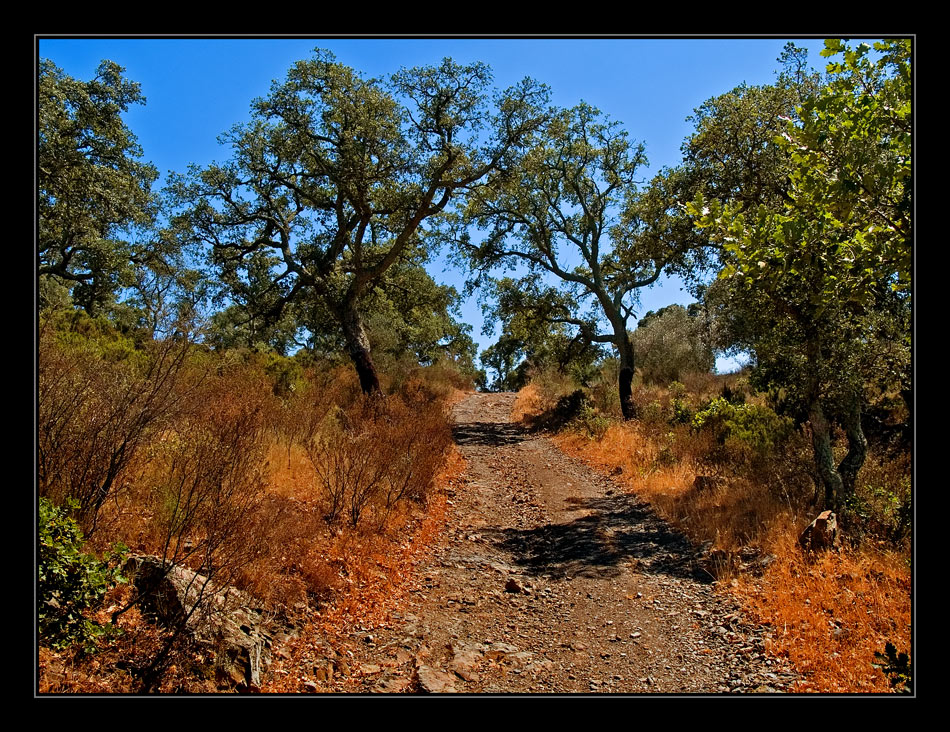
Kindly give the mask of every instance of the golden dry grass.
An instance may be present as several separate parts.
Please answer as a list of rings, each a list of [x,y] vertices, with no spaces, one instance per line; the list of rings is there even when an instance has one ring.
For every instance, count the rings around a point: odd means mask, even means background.
[[[516,422],[525,422],[528,418],[539,415],[553,407],[557,400],[546,396],[536,384],[531,383],[518,392],[511,414],[511,419]]]
[[[683,430],[656,431],[635,423],[612,423],[600,441],[572,431],[553,437],[561,449],[613,478],[647,501],[666,519],[695,542],[730,554],[750,545],[777,558],[760,577],[727,574],[720,586],[740,599],[752,620],[772,626],[776,632],[770,653],[788,658],[804,678],[796,691],[824,693],[886,693],[892,690],[885,676],[871,665],[889,641],[900,651],[911,651],[911,585],[907,554],[883,554],[870,547],[846,548],[817,557],[805,556],[797,545],[797,536],[812,518],[778,490],[768,490],[746,477],[728,476],[728,465],[718,467],[719,484],[713,490],[699,491],[692,487],[696,476],[710,471],[698,458],[702,445],[676,445],[690,439]],[[530,392],[524,400],[525,411],[542,400]]]
[[[312,651],[326,642],[336,647],[342,647],[348,634],[357,626],[366,629],[385,627],[392,621],[392,614],[402,610],[404,601],[416,578],[415,568],[428,557],[442,535],[447,513],[446,491],[458,484],[465,468],[464,460],[453,446],[436,481],[437,486],[423,513],[404,514],[397,532],[389,537],[378,534],[358,534],[343,528],[324,544],[327,560],[339,569],[342,581],[336,596],[316,613],[312,613],[296,637],[284,650],[284,656],[276,659],[262,689],[266,693],[292,693],[300,690],[300,679],[312,672]]]
[[[762,578],[740,577],[732,588],[753,618],[775,628],[772,654],[788,657],[804,678],[796,691],[826,693],[888,693],[891,687],[881,671],[873,667],[875,653],[883,651],[887,642],[893,643],[899,651],[910,652],[912,626],[910,574],[902,557],[865,551],[831,552],[813,559],[805,558],[794,545],[789,547]]]

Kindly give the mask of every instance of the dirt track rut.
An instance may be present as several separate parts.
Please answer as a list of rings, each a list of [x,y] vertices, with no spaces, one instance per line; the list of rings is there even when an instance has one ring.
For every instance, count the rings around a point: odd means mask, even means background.
[[[395,616],[391,628],[355,632],[345,653],[347,673],[328,678],[323,690],[335,692],[524,693],[768,693],[788,691],[796,676],[782,663],[765,655],[767,629],[747,626],[731,601],[717,592],[686,541],[668,528],[642,502],[563,453],[542,436],[530,434],[509,421],[514,394],[473,394],[453,409],[455,439],[467,464],[463,482],[450,496],[450,517],[446,536],[419,577],[405,612]]]

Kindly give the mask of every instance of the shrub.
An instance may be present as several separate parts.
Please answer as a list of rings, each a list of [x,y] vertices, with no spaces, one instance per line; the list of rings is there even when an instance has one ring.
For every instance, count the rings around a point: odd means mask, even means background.
[[[671,416],[670,420],[672,424],[688,424],[692,421],[693,415],[685,398],[686,394],[686,387],[681,383],[677,381],[673,381],[669,386]]]
[[[888,541],[897,547],[902,547],[911,535],[913,509],[909,457],[897,458],[878,455],[871,455],[863,467],[858,479],[855,492],[847,502],[844,513],[850,535],[859,540],[867,536]]]
[[[130,468],[141,449],[156,432],[174,416],[186,390],[182,388],[189,347],[186,341],[155,342],[132,354],[123,349],[112,361],[104,353],[101,338],[84,338],[74,332],[57,335],[49,327],[41,334],[39,357],[38,485],[40,495],[60,504],[71,498],[78,503],[76,517],[87,537],[95,530],[101,509],[106,500],[130,483]]]
[[[698,430],[710,430],[720,444],[749,448],[759,455],[765,455],[787,440],[794,430],[794,422],[789,418],[780,416],[767,407],[753,404],[733,404],[718,396],[696,413],[692,421],[693,427]]]
[[[203,386],[199,400],[152,449],[153,486],[150,498],[155,533],[165,559],[176,563],[187,562],[207,575],[233,574],[254,557],[258,549],[248,540],[248,525],[262,495],[265,467],[265,453],[273,399],[266,381],[250,373],[235,371],[210,378]]]
[[[888,679],[893,689],[898,692],[909,694],[913,693],[913,683],[912,666],[908,654],[903,652],[898,653],[896,647],[890,642],[886,642],[884,653],[877,652],[874,657],[877,662],[871,665],[880,669]]]
[[[396,395],[383,399],[367,398],[346,409],[338,409],[330,415],[323,430],[306,448],[317,477],[317,487],[325,502],[325,519],[332,524],[346,515],[351,526],[356,527],[367,508],[374,508],[380,528],[393,508],[407,499],[424,504],[452,437],[441,404],[414,399],[408,404]]]
[[[587,402],[583,402],[580,407],[578,414],[571,423],[572,427],[586,433],[588,437],[598,440],[602,440],[610,426],[611,422],[608,418],[601,415]]]
[[[102,626],[84,616],[85,612],[98,606],[109,588],[117,583],[125,581],[118,569],[126,548],[118,545],[109,560],[103,561],[82,551],[83,538],[78,523],[68,515],[79,506],[71,500],[59,508],[44,497],[39,500],[38,584],[38,608],[39,633],[44,643],[54,648],[64,648],[78,643],[91,652],[99,638],[108,632],[110,626]]]

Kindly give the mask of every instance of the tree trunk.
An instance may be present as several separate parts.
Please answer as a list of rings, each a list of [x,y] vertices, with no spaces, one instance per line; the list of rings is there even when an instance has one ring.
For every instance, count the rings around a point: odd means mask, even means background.
[[[620,404],[624,420],[631,420],[636,418],[636,409],[632,395],[632,383],[634,375],[634,350],[624,326],[615,326],[615,343],[618,349],[620,358],[619,387]]]
[[[347,351],[353,362],[358,374],[362,391],[367,395],[372,395],[382,393],[376,369],[371,356],[370,344],[363,325],[361,317],[354,304],[347,304],[339,315],[345,339]]]
[[[847,454],[838,467],[838,471],[841,477],[843,489],[843,494],[840,499],[842,506],[854,493],[857,476],[865,460],[867,452],[867,440],[863,433],[861,422],[861,410],[860,403],[856,402],[854,406],[844,415],[843,426],[847,435],[849,449]]]
[[[831,437],[831,427],[817,398],[812,403],[809,409],[809,422],[811,427],[813,447],[818,474],[825,491],[825,498],[824,507],[837,512],[839,508],[839,501],[843,492],[842,478],[835,466]]]

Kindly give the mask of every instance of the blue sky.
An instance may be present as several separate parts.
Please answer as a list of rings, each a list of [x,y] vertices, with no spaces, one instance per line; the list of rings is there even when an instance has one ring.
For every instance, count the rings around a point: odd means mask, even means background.
[[[332,50],[338,60],[369,76],[385,76],[403,67],[435,64],[448,55],[459,62],[483,61],[491,66],[497,87],[504,88],[528,75],[551,86],[553,103],[570,107],[584,100],[622,123],[633,139],[644,142],[650,163],[644,179],[663,167],[679,164],[682,140],[692,131],[687,116],[708,98],[726,92],[742,83],[763,84],[774,82],[778,56],[789,38],[464,39],[248,38],[74,38],[39,38],[39,53],[76,78],[91,79],[100,60],[110,59],[126,68],[126,77],[140,83],[148,104],[132,108],[125,118],[144,150],[144,159],[153,163],[163,175],[169,171],[184,172],[189,164],[203,165],[229,157],[228,149],[217,144],[217,136],[249,117],[250,100],[266,94],[273,79],[283,78],[294,61],[308,57],[316,47]],[[643,293],[641,312],[693,300],[677,281],[667,281]],[[461,311],[482,349],[494,340],[481,334],[482,317],[473,299]],[[448,269],[441,258],[429,266],[435,280],[460,286],[465,274]],[[810,63],[821,68],[823,39],[796,37],[794,42],[809,49]]]

